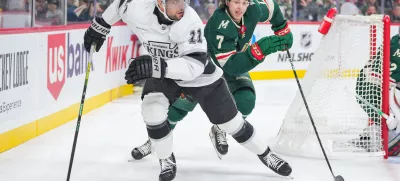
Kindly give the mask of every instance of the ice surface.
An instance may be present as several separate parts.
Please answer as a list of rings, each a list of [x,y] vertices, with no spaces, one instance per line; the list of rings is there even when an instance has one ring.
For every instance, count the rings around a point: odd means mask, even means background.
[[[130,96],[116,100],[83,116],[81,124],[72,173],[71,181],[158,181],[159,167],[158,159],[152,155],[140,161],[127,162],[131,159],[130,153],[132,148],[145,142],[147,138],[146,129],[141,117],[140,108],[140,94]],[[230,146],[228,155],[220,161],[216,155],[208,136],[211,125],[199,106],[180,123],[179,123],[174,131],[174,151],[177,161],[178,172],[175,181],[283,181],[292,179],[281,177],[271,171],[262,164],[255,155],[240,146],[232,137],[228,137]],[[66,180],[76,121],[76,119],[64,125],[15,148],[0,154],[0,181],[55,181]],[[257,99],[256,108],[248,118],[258,132],[264,136],[266,141],[272,141],[280,128],[281,121],[295,94],[297,87],[295,80],[287,80],[283,81],[256,81]],[[332,160],[332,165],[335,174],[340,174],[348,181],[400,181],[400,159],[378,160],[366,158],[362,160]],[[324,160],[282,156],[289,161],[293,168],[292,176],[294,181],[332,181],[333,179]]]

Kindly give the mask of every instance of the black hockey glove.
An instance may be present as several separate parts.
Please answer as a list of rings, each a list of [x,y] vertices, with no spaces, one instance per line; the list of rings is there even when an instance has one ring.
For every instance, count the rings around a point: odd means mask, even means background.
[[[103,44],[106,38],[106,37],[110,32],[110,30],[111,26],[104,21],[103,18],[97,17],[94,18],[91,24],[91,25],[86,31],[84,35],[84,45],[87,52],[90,52],[90,48],[93,43],[96,47],[96,52],[98,52]]]
[[[126,79],[128,84],[134,84],[141,80],[153,77],[154,78],[158,78],[163,79],[165,75],[166,71],[167,63],[162,58],[161,60],[155,59],[148,55],[143,55],[138,57],[130,59],[131,62],[128,69],[125,74],[125,81]]]

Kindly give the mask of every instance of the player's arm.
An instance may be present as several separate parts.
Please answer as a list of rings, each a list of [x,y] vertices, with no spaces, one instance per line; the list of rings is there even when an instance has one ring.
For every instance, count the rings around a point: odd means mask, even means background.
[[[126,8],[126,3],[129,3],[128,0],[116,0],[109,6],[108,6],[104,13],[103,12],[102,17],[98,17],[96,16],[93,20],[90,27],[89,27],[85,33],[84,38],[84,44],[85,48],[89,53],[91,45],[95,44],[96,48],[96,51],[99,51],[105,40],[105,38],[109,33],[112,25],[121,19],[119,12],[120,12],[122,8]]]
[[[204,72],[205,68],[208,63],[209,59],[207,55],[207,43],[204,37],[204,25],[200,21],[187,26],[184,31],[175,30],[171,30],[171,34],[170,36],[171,40],[178,43],[179,57],[171,59],[167,61],[167,70],[164,77],[179,80],[192,80],[199,76]],[[178,29],[178,26],[173,27]]]
[[[274,34],[278,36],[282,36],[284,38],[288,41],[288,48],[291,48],[293,43],[293,36],[291,32],[287,22],[283,15],[279,6],[275,0],[253,0],[254,5],[251,5],[253,10],[252,10],[248,12],[254,15],[254,17],[259,17],[259,22],[270,22],[272,26],[271,28],[274,32]],[[259,14],[258,16],[255,14]]]
[[[102,15],[102,17],[107,24],[112,25],[120,20],[121,18],[119,14],[119,13],[122,8],[126,8],[127,3],[129,3],[128,0],[114,0],[111,5],[107,7],[107,8]]]
[[[217,62],[226,74],[235,75],[245,73],[251,70],[259,64],[264,61],[265,57],[266,56],[279,50],[284,49],[287,42],[276,36],[265,37],[261,39],[246,49],[239,52],[236,51],[235,37],[228,36],[226,32],[217,30],[211,26],[206,26],[207,30],[207,42],[210,50],[215,56]]]
[[[178,80],[191,81],[205,72],[205,68],[208,63],[207,48],[206,42],[203,35],[203,28],[204,26],[201,20],[194,11],[192,12],[185,12],[185,16],[190,16],[194,14],[198,17],[188,17],[177,22],[171,27],[169,37],[171,41],[177,44],[179,57],[166,60],[155,57],[154,58],[147,55],[137,57],[130,64],[125,77],[128,84],[136,83],[139,80],[149,78],[151,77],[161,79],[168,78]]]
[[[259,64],[264,61],[264,56],[261,55],[261,52],[259,52],[259,57],[255,51],[254,54],[249,54],[249,51],[239,52],[236,51],[236,44],[234,39],[219,33],[214,36],[210,36],[207,41],[212,50],[212,52],[215,56],[217,62],[224,71],[226,73],[232,75],[242,74],[248,72]],[[259,58],[253,58],[257,56]]]
[[[276,26],[281,25],[286,22],[285,18],[284,18],[283,14],[280,9],[279,6],[275,0],[253,0],[255,4],[260,10],[260,14],[259,22],[270,22],[271,24]]]

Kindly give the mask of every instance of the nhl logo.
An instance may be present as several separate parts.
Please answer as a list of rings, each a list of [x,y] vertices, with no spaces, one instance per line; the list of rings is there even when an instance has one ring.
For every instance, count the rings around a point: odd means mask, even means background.
[[[311,45],[312,41],[311,36],[311,32],[303,32],[302,34],[301,32],[301,36],[300,45],[304,48],[309,48]]]

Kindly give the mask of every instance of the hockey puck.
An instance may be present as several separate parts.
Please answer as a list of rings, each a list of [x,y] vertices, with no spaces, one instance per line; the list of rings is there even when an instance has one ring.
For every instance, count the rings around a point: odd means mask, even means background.
[[[337,175],[336,177],[335,175],[334,181],[344,181],[344,179],[341,175]]]

